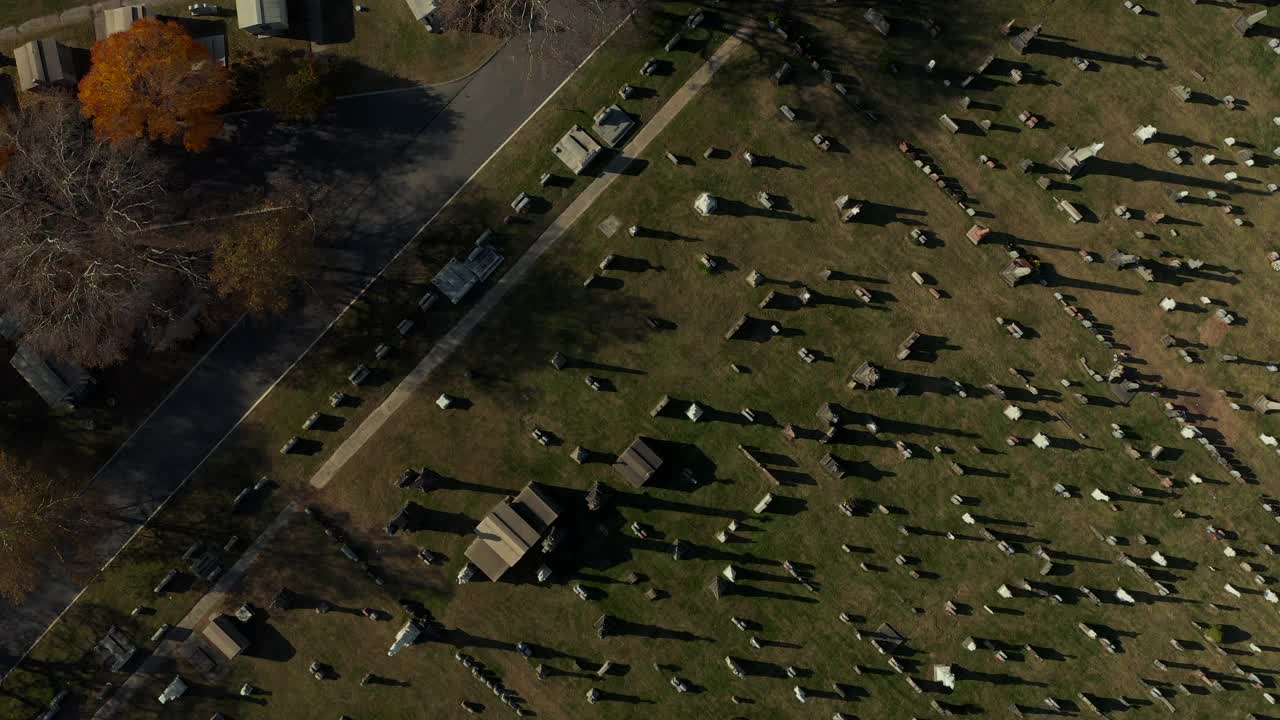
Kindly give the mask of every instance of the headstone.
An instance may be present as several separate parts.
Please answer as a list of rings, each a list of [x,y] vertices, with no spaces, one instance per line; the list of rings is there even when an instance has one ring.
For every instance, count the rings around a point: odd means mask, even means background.
[[[1242,15],[1236,18],[1233,22],[1233,29],[1242,37],[1247,37],[1255,26],[1268,16],[1268,9],[1265,8],[1248,16]]]

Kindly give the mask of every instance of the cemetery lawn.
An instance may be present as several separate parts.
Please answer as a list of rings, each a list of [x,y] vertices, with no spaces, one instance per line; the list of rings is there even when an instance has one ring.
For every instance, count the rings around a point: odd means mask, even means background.
[[[141,642],[162,624],[179,622],[208,587],[197,583],[157,600],[151,589],[193,541],[223,542],[233,534],[241,538],[241,547],[259,534],[290,499],[282,491],[264,498],[252,512],[231,515],[227,510],[236,492],[265,474],[291,491],[301,488],[323,459],[384,397],[463,311],[440,304],[379,368],[375,377],[361,389],[358,406],[345,409],[336,430],[327,433],[315,454],[280,457],[276,451],[311,413],[324,406],[334,389],[352,390],[344,379],[351,366],[369,360],[374,346],[389,337],[411,303],[420,297],[428,280],[447,258],[468,248],[485,225],[499,226],[508,200],[524,188],[536,187],[539,175],[555,160],[549,149],[571,123],[590,126],[595,109],[614,101],[616,89],[671,35],[691,6],[673,3],[668,11],[633,19],[543,107],[467,187],[416,246],[387,271],[276,388],[175,498],[153,525],[147,527],[105,572],[96,577],[82,598],[33,650],[31,656],[5,680],[0,698],[0,718],[42,706],[65,685],[93,692],[109,681],[120,684],[128,673],[114,674],[80,665],[96,639],[113,623]],[[697,51],[684,53],[671,75],[653,78],[647,83],[657,94],[628,104],[631,111],[646,119],[726,37],[718,26],[689,34],[689,45]],[[551,220],[554,213],[533,216],[517,236],[503,238],[509,266]],[[566,206],[592,178],[579,177],[545,195],[558,209]],[[140,604],[157,609],[155,614],[132,618],[129,612]],[[545,158],[545,163],[528,163],[530,157]]]
[[[464,717],[463,699],[506,712],[451,656],[459,650],[479,658],[544,717],[717,717],[733,694],[752,700],[742,711],[754,717],[796,715],[795,685],[808,691],[807,711],[877,717],[926,716],[930,699],[982,716],[1083,692],[1106,709],[1128,697],[1127,719],[1163,716],[1142,680],[1197,684],[1191,669],[1155,670],[1156,658],[1194,663],[1229,683],[1232,663],[1267,667],[1268,655],[1248,657],[1247,642],[1273,649],[1272,611],[1239,558],[1269,564],[1259,545],[1274,540],[1255,488],[1239,483],[1163,415],[1166,400],[1182,406],[1260,479],[1276,462],[1255,435],[1276,432],[1276,419],[1230,410],[1218,387],[1251,397],[1269,385],[1262,367],[1217,363],[1218,347],[1252,359],[1270,357],[1276,283],[1257,237],[1280,222],[1275,199],[1218,181],[1224,166],[1173,166],[1162,157],[1170,142],[1201,151],[1230,135],[1272,148],[1271,112],[1176,104],[1166,86],[1202,63],[1213,67],[1204,91],[1249,99],[1280,98],[1280,78],[1251,72],[1257,43],[1231,38],[1228,10],[1171,3],[1140,19],[1100,2],[1047,6],[995,1],[946,18],[948,44],[932,45],[906,22],[890,42],[877,38],[852,7],[827,5],[797,18],[875,107],[882,122],[870,126],[812,73],[778,88],[768,77],[789,55],[763,26],[623,178],[586,213],[536,270],[322,492],[305,483],[344,432],[333,433],[315,456],[280,458],[272,451],[398,320],[442,261],[492,224],[510,261],[585,182],[562,192],[535,189],[553,139],[634,75],[644,48],[568,106],[554,101],[490,167],[403,265],[282,386],[223,454],[251,457],[290,493],[333,520],[388,581],[376,589],[307,518],[299,517],[265,554],[227,610],[246,600],[262,609],[283,585],[302,595],[298,610],[263,612],[252,628],[256,645],[221,677],[199,680],[178,708],[184,717],[308,718],[316,707],[361,718]],[[563,508],[560,549],[517,568],[509,582],[454,584],[475,525],[500,498],[534,480],[553,488]],[[1000,244],[970,245],[968,219],[894,145],[908,139],[977,198],[978,219],[1042,262],[1047,284],[1007,288],[995,275],[1009,260]],[[1096,221],[1070,225],[1016,163],[1098,140],[1108,143],[1100,159],[1050,193],[1088,208]],[[355,427],[458,312],[438,305],[343,426]],[[662,440],[668,473],[640,491],[624,486],[609,463],[637,434]],[[961,75],[992,50],[1006,60],[967,92],[986,106],[955,111],[957,96],[911,70],[928,53]],[[1122,407],[1082,371],[1078,358],[1105,373],[1113,355],[1092,333],[1112,336],[1151,389]],[[1011,50],[990,30],[1015,15],[1046,24],[1040,47],[1016,61],[1046,73],[1043,83],[1006,84]],[[1082,247],[1104,256],[1117,246],[1164,263],[1170,253],[1207,262],[1198,272],[1161,267],[1155,284],[1078,258]],[[425,604],[447,629],[442,637],[387,658],[405,598]],[[1254,227],[1235,229],[1207,204],[1171,207],[1162,196],[1168,186],[1230,193]],[[919,696],[854,629],[873,631],[887,622],[911,639],[897,661],[930,692]],[[1263,712],[1260,694],[1195,692],[1174,697],[1180,714],[1205,718],[1230,706]],[[1209,313],[1160,313],[1155,302],[1169,294],[1193,306],[1203,292],[1248,321],[1218,329]],[[518,189],[547,198],[554,209],[525,226],[496,224]],[[905,392],[848,390],[848,373],[866,359],[888,369],[884,386],[905,382]],[[381,527],[409,499],[425,507],[422,529],[389,540]],[[406,466],[427,467],[441,476],[425,495],[392,485]],[[827,400],[847,408],[840,432],[824,446],[815,410]],[[996,122],[990,133],[949,135],[935,123],[938,114]],[[722,337],[744,313],[780,326],[748,340]],[[953,694],[926,683],[934,664],[959,664],[966,672]],[[1160,227],[1123,221],[1110,212],[1117,203],[1175,217]],[[1204,362],[1186,366],[1158,342],[1165,332],[1190,340]],[[662,231],[659,236],[603,235],[596,227],[609,216]],[[869,202],[858,222],[840,224],[831,201],[843,193]],[[581,496],[596,480],[615,488],[611,507],[588,514]],[[1169,598],[1116,559],[1123,552],[1176,589]],[[737,585],[717,602],[705,587],[728,564],[737,568]],[[690,207],[703,190],[722,197],[722,213],[702,219]],[[1089,331],[1062,312],[1053,292],[1097,318]],[[1127,135],[1149,121],[1169,140],[1139,147]],[[1216,654],[1192,621],[1230,626]],[[591,626],[603,612],[622,621],[616,636],[600,641]],[[849,476],[837,481],[818,464],[828,452],[848,462]],[[995,593],[1027,581],[1062,600]],[[1137,45],[1169,65],[1162,72],[1127,60]],[[782,485],[769,483],[737,448],[751,446]],[[340,678],[317,682],[306,673],[313,659],[334,666]],[[1129,460],[1125,446],[1167,448],[1157,461]],[[443,391],[466,400],[464,410],[440,411],[432,402]],[[445,565],[426,568],[413,555],[420,546],[445,555]],[[897,345],[913,330],[922,333],[911,356],[895,360]],[[395,618],[375,625],[358,615],[360,607],[380,607]],[[815,584],[811,593],[782,571],[789,559]],[[1121,649],[1111,655],[1077,626],[1083,622]],[[1016,126],[1023,108],[1045,116],[1035,131]],[[1099,72],[1080,73],[1064,57],[1093,57]],[[994,321],[999,315],[1030,330],[1017,340]],[[537,426],[563,442],[543,448],[528,436]],[[528,580],[541,561],[555,572],[544,586]],[[847,518],[836,505],[853,497],[866,516]],[[1208,523],[1239,535],[1225,544],[1207,536]],[[568,458],[576,445],[598,454],[583,466]],[[816,131],[835,138],[829,154],[809,142]],[[927,275],[940,300],[910,280],[912,270]],[[246,681],[267,692],[244,700],[233,693]],[[663,394],[675,398],[668,415],[648,413]],[[547,361],[559,350],[576,363],[558,372]],[[670,558],[675,538],[692,546],[688,560]],[[1275,165],[1240,173],[1276,183]],[[966,636],[993,641],[992,649],[964,651]],[[923,248],[905,236],[926,227],[935,238]],[[680,414],[694,400],[706,411],[697,424]],[[736,680],[724,664],[732,655],[750,677]],[[1017,367],[1039,391],[1027,392],[1007,370]],[[1016,424],[1000,415],[1010,401],[1024,411]],[[751,509],[766,491],[777,496],[764,514]],[[708,145],[732,151],[733,158],[704,159]],[[338,607],[324,616],[307,609],[321,598]],[[750,169],[738,155],[748,149],[766,161]],[[594,686],[605,694],[589,711],[583,695]],[[1171,559],[1167,571],[1147,560],[1156,549]],[[537,648],[531,661],[513,651],[520,640]],[[794,126],[777,112],[782,102],[798,110]],[[1053,446],[1038,451],[1026,439],[1040,432]],[[767,211],[754,198],[764,190],[779,200]],[[757,289],[743,281],[753,268],[767,278]],[[569,588],[579,582],[595,595],[584,603]],[[588,374],[608,381],[602,393],[586,387]],[[725,544],[714,537],[732,521],[740,523]],[[1004,170],[976,164],[979,153],[998,159]],[[146,694],[154,697],[171,676],[157,675]],[[674,675],[694,688],[684,695],[668,685]],[[1039,546],[1056,560],[1043,577]],[[366,671],[389,681],[361,689]],[[796,424],[799,440],[785,440],[781,425]],[[685,74],[698,60],[676,53]],[[1006,556],[982,531],[1017,551]],[[692,159],[673,167],[665,151]],[[1135,226],[1161,238],[1134,239]],[[1115,506],[1088,498],[1098,488]],[[756,624],[739,632],[731,616]],[[135,717],[158,708],[144,699]],[[1007,401],[982,388],[996,382]],[[607,658],[613,674],[593,674]],[[1055,497],[1056,482],[1076,497]]]
[[[1278,74],[1260,71],[1261,41],[1234,38],[1227,8],[1171,2],[1140,19],[1102,0],[1048,5],[1002,0],[948,12],[924,2],[948,27],[937,43],[904,17],[888,41],[874,34],[854,6],[820,4],[795,18],[882,119],[872,126],[810,71],[777,88],[768,77],[790,55],[764,26],[607,194],[323,492],[306,483],[327,453],[378,404],[460,312],[438,303],[360,397],[309,456],[280,457],[275,450],[396,324],[441,264],[492,225],[509,264],[587,182],[538,190],[554,138],[612,98],[689,7],[677,6],[601,54],[506,147],[426,235],[269,398],[131,551],[5,685],[5,701],[33,710],[62,684],[96,689],[105,677],[80,665],[88,640],[116,621],[138,640],[185,613],[202,589],[171,595],[153,617],[123,618],[194,538],[252,537],[291,496],[329,516],[388,580],[375,588],[306,517],[298,517],[267,551],[225,609],[248,601],[261,610],[283,585],[302,595],[297,610],[263,611],[251,629],[255,645],[221,677],[205,678],[177,664],[194,689],[166,717],[311,718],[317,708],[358,718],[464,717],[463,699],[506,712],[452,657],[459,650],[479,658],[544,717],[720,717],[734,694],[749,717],[796,716],[795,685],[808,691],[807,715],[928,716],[930,699],[982,717],[1084,692],[1108,710],[1127,697],[1129,720],[1162,717],[1143,680],[1203,686],[1190,669],[1155,670],[1156,658],[1197,664],[1234,688],[1232,662],[1265,669],[1274,662],[1246,644],[1275,649],[1274,613],[1239,560],[1271,564],[1261,549],[1275,523],[1256,502],[1267,488],[1240,484],[1164,416],[1163,402],[1180,404],[1260,479],[1276,462],[1256,434],[1277,434],[1277,419],[1229,409],[1222,387],[1246,404],[1274,378],[1257,364],[1217,362],[1218,351],[1253,360],[1273,358],[1277,277],[1263,260],[1280,211],[1260,185],[1280,181],[1276,167],[1202,166],[1197,159],[1232,135],[1267,151],[1280,143],[1265,99],[1280,97]],[[454,584],[476,524],[499,499],[535,480],[552,488],[563,508],[560,549],[514,570],[510,582]],[[1086,172],[1045,193],[1015,168],[1023,156],[1047,163],[1066,144],[1108,143]],[[608,462],[638,434],[664,442],[667,476],[640,491],[623,484]],[[977,219],[1041,261],[1047,284],[1007,288],[995,275],[1009,260],[998,242],[974,248],[963,235]],[[1164,383],[1121,407],[1078,364],[1105,373],[1113,355],[1092,333],[1113,336],[1145,383]],[[625,105],[647,118],[742,18],[715,9],[723,24],[696,53],[675,52],[676,75],[651,82],[659,97]],[[1199,271],[1161,267],[1155,283],[1078,258],[1080,248],[1104,257],[1116,246],[1165,264],[1172,254],[1206,261]],[[906,138],[977,198],[978,218],[967,218],[894,146]],[[400,598],[424,603],[447,629],[440,639],[385,656],[404,618]],[[1176,694],[1180,715],[1265,712],[1259,692]],[[887,621],[910,639],[898,662],[929,691],[919,696],[855,630],[872,631]],[[928,56],[957,79],[993,51],[1001,58],[968,92],[970,107],[915,68]],[[1229,194],[1253,226],[1235,229],[1210,204],[1169,205],[1169,187]],[[1020,58],[992,30],[1011,16],[1045,24],[1040,44]],[[258,513],[228,516],[227,499],[264,472],[279,484]],[[1247,112],[1176,101],[1167,90],[1175,82],[1256,102]],[[1245,321],[1221,327],[1209,312],[1160,313],[1155,303],[1166,294],[1193,308],[1204,293]],[[848,390],[848,373],[866,359],[888,369],[883,385],[906,382],[906,392]],[[526,224],[501,225],[509,200],[524,189],[552,206]],[[409,499],[425,507],[423,529],[388,539],[382,525]],[[390,484],[405,466],[426,466],[442,476],[425,495]],[[848,410],[834,441],[822,446],[816,409],[827,400]],[[722,337],[744,313],[780,326],[751,340]],[[586,513],[581,494],[597,480],[615,488],[612,506]],[[831,200],[844,193],[868,203],[857,223],[840,224]],[[129,717],[153,717],[167,673],[156,675]],[[926,683],[936,663],[966,670],[953,694]],[[1173,218],[1158,226],[1120,220],[1110,210],[1115,203]],[[1176,588],[1170,598],[1116,560],[1122,552]],[[1166,332],[1187,340],[1202,362],[1187,365],[1159,344]],[[1087,207],[1094,220],[1070,226],[1049,195]],[[690,207],[703,190],[721,196],[723,213],[702,219]],[[718,602],[705,587],[729,564],[738,584]],[[1229,625],[1219,655],[1192,621]],[[1028,580],[1063,601],[995,593]],[[1164,140],[1139,147],[1128,134],[1146,122],[1159,126]],[[1063,312],[1052,292],[1097,318],[1089,331]],[[616,635],[600,641],[591,626],[603,612],[622,621]],[[837,481],[818,464],[828,452],[848,462],[849,476]],[[774,487],[737,449],[747,444],[783,484]],[[1174,167],[1163,155],[1174,144],[1196,152],[1197,163]],[[1129,460],[1123,445],[1167,448],[1157,461]],[[974,124],[952,137],[935,121],[943,111]],[[1014,86],[1005,79],[1014,62],[1044,78]],[[465,409],[442,412],[432,402],[442,391],[467,400]],[[318,682],[306,673],[313,659],[333,666],[340,677]],[[895,360],[896,346],[914,329],[922,334],[911,357]],[[420,546],[445,555],[443,566],[426,568],[413,556]],[[781,569],[789,559],[815,584],[810,593]],[[1077,626],[1086,623],[1122,650],[1111,655]],[[1000,315],[1030,330],[1016,340],[994,321]],[[563,441],[543,448],[528,436],[537,426]],[[625,228],[607,239],[596,227],[612,214]],[[1165,71],[1131,60],[1136,51],[1161,56]],[[662,394],[675,399],[668,417],[648,414]],[[395,618],[374,625],[359,608],[380,607]],[[836,505],[854,497],[866,516],[847,518]],[[1034,131],[1018,126],[1022,109],[1045,117]],[[1209,539],[1208,523],[1238,534],[1226,544]],[[555,572],[544,586],[528,580],[541,561]],[[559,350],[577,363],[557,373],[547,361]],[[575,445],[599,454],[583,466],[568,458]],[[697,424],[679,414],[693,400],[706,410]],[[965,637],[993,640],[994,648],[965,652]],[[940,300],[910,280],[912,270],[928,276]],[[829,154],[809,142],[817,131],[835,138]],[[661,230],[661,236],[628,237],[630,223]],[[670,558],[675,538],[692,546],[688,560]],[[926,227],[935,238],[924,248],[905,236]],[[1091,57],[1097,72],[1075,70],[1069,56]],[[766,491],[777,496],[763,515],[751,509]],[[1016,424],[1000,415],[1010,401],[1024,410]],[[234,693],[246,681],[266,691],[245,699]],[[732,151],[733,158],[704,159],[707,145]],[[749,679],[730,675],[724,656],[736,658]],[[1027,392],[1007,368],[1018,368],[1039,391]],[[738,155],[748,149],[766,161],[750,169]],[[725,544],[714,537],[733,519],[740,524]],[[1223,183],[1227,167],[1257,182]],[[1167,571],[1147,560],[1155,549],[1171,559]],[[520,640],[537,648],[531,661],[513,651]],[[1053,440],[1045,451],[1025,440],[1038,432]],[[583,695],[594,686],[605,695],[589,710]],[[755,289],[743,281],[753,268],[768,280]],[[321,598],[337,608],[324,616],[308,609]],[[779,199],[772,211],[755,201],[762,190]],[[608,381],[603,393],[586,387],[587,374]],[[794,125],[777,112],[782,102],[798,111]],[[676,694],[671,677],[685,678],[694,691]],[[1037,546],[1056,558],[1045,577]],[[390,681],[361,689],[366,671]],[[977,155],[993,156],[1005,169],[985,169]],[[590,602],[574,596],[574,583],[593,589]],[[785,440],[781,425],[798,425],[798,440]],[[983,530],[1018,552],[1006,556]],[[666,150],[692,159],[676,168]],[[1097,488],[1116,508],[1088,497]],[[1007,401],[982,389],[996,382]],[[739,632],[731,616],[756,624]],[[1055,497],[1058,482],[1077,497]]]

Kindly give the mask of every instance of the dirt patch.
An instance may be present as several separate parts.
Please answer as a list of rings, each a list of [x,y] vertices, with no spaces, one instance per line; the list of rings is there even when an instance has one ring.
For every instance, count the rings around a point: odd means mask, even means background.
[[[1223,322],[1214,317],[1210,317],[1200,324],[1198,328],[1198,337],[1201,342],[1206,345],[1212,347],[1218,346],[1227,334],[1228,326]]]

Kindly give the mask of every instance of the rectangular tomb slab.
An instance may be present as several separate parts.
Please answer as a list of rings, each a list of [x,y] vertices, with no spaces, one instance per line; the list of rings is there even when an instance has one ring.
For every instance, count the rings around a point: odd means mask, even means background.
[[[637,125],[635,118],[615,104],[601,109],[594,117],[593,131],[609,148],[617,148],[624,144],[627,138]]]
[[[586,171],[587,167],[596,159],[602,150],[601,145],[582,128],[574,124],[553,148],[553,153],[575,174],[579,175]]]

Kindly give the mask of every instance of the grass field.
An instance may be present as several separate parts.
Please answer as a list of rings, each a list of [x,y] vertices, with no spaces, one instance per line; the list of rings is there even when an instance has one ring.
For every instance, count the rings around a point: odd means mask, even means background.
[[[533,191],[549,157],[538,155],[569,121],[590,113],[652,50],[634,46],[606,53],[487,169],[423,243],[272,397],[222,456],[204,480],[268,471],[283,487],[255,524],[289,494],[332,516],[389,580],[375,589],[307,519],[292,523],[227,607],[248,600],[262,608],[282,585],[303,595],[301,609],[267,613],[253,628],[257,645],[222,677],[201,680],[178,708],[184,717],[303,718],[321,708],[355,718],[464,717],[463,699],[506,712],[451,656],[459,649],[485,662],[542,717],[718,716],[737,695],[742,717],[926,717],[933,699],[956,713],[997,718],[1053,697],[1079,706],[1078,692],[1127,719],[1163,716],[1148,687],[1165,686],[1182,716],[1265,710],[1263,698],[1234,666],[1271,678],[1279,642],[1255,575],[1268,579],[1272,521],[1258,504],[1276,460],[1256,439],[1277,421],[1228,407],[1218,388],[1240,393],[1242,405],[1270,384],[1262,366],[1218,363],[1217,352],[1272,358],[1276,278],[1263,259],[1280,211],[1259,186],[1279,180],[1275,165],[1203,167],[1197,160],[1231,135],[1265,150],[1280,143],[1267,101],[1280,93],[1258,40],[1233,39],[1225,9],[1168,2],[1141,19],[1101,0],[1077,5],[983,4],[938,17],[947,27],[937,43],[902,16],[886,41],[861,21],[861,7],[815,3],[792,18],[882,119],[874,126],[807,70],[780,88],[768,80],[789,52],[764,27],[624,177],[575,226],[559,247],[323,492],[310,492],[305,480],[457,313],[432,311],[427,335],[410,340],[316,456],[280,458],[272,453],[366,349],[385,334],[442,260],[498,219],[518,189],[546,195],[553,209],[528,225],[503,226],[502,248],[514,256],[579,189]],[[454,584],[475,524],[499,498],[532,480],[552,486],[564,509],[562,548],[548,558],[552,581]],[[670,474],[653,488],[626,490],[606,461],[639,434],[664,440]],[[1015,168],[1023,156],[1045,164],[1064,146],[1106,141],[1102,157],[1046,194]],[[995,274],[1009,259],[997,242],[974,248],[963,235],[975,219],[1041,261],[1047,286],[1006,287]],[[1077,357],[1105,372],[1113,355],[1092,333],[1111,335],[1149,389],[1122,407],[1080,369]],[[441,639],[386,658],[406,597],[428,606],[447,629]],[[910,140],[975,197],[980,216],[970,220],[894,147],[898,139]],[[1164,402],[1175,403],[1253,472],[1239,484],[1164,416]],[[8,692],[46,698],[72,652],[48,643]],[[1104,256],[1117,246],[1159,262],[1155,284],[1078,258],[1080,248]],[[925,692],[917,695],[865,638],[886,621],[911,638],[896,662]],[[1210,203],[1169,205],[1169,187],[1229,196],[1252,226],[1235,229]],[[1016,57],[993,29],[1015,15],[1046,27],[1030,54]],[[888,369],[905,392],[848,390],[848,373],[866,359]],[[1177,102],[1167,90],[1175,82],[1257,103],[1244,111]],[[1162,313],[1155,304],[1167,294],[1193,307],[1203,293],[1246,320],[1224,327],[1208,312]],[[408,537],[387,540],[380,527],[408,499],[426,506],[427,522]],[[429,467],[444,478],[423,496],[389,484],[409,465]],[[755,342],[722,338],[744,312],[780,326]],[[701,422],[648,413],[662,394],[708,409]],[[130,607],[137,592],[118,579],[91,595],[99,608]],[[610,215],[659,231],[643,237],[604,236],[595,228]],[[596,480],[615,487],[612,507],[588,514],[581,495]],[[639,111],[646,116],[699,60],[677,52],[677,71]],[[827,400],[848,410],[829,445],[814,411]],[[840,224],[831,200],[844,193],[868,202],[857,223]],[[1115,203],[1171,216],[1161,226],[1120,220],[1110,210]],[[1072,225],[1052,207],[1051,194],[1089,208],[1096,221]],[[1159,344],[1166,332],[1187,340],[1203,362],[1187,365]],[[717,602],[704,588],[728,564],[738,569],[734,590]],[[701,219],[690,205],[702,190],[725,198],[723,214]],[[991,51],[1001,59],[963,93],[953,85]],[[1168,598],[1117,560],[1122,552],[1175,590]],[[935,663],[962,667],[954,692],[929,682]],[[155,553],[145,586],[184,544],[172,535]],[[1054,291],[1097,318],[1088,331],[1060,310]],[[849,477],[836,481],[818,465],[827,452],[849,461]],[[736,448],[753,446],[782,485],[767,482]],[[623,621],[615,637],[597,640],[591,625],[604,612]],[[1163,155],[1171,145],[1195,150],[1197,163],[1174,167]],[[1128,459],[1123,445],[1168,448],[1158,461]],[[783,559],[802,567],[817,587],[810,593],[781,570]],[[943,112],[976,124],[952,137],[934,119]],[[466,410],[442,412],[432,402],[442,391],[468,400]],[[425,568],[412,556],[420,546],[446,555],[444,567]],[[1139,147],[1128,134],[1149,121],[1162,139]],[[305,672],[314,659],[333,666],[338,678],[317,682]],[[898,361],[895,348],[911,330],[922,334],[915,353]],[[1206,641],[1192,621],[1227,625],[1222,642]],[[528,438],[533,426],[552,431],[563,443],[546,449]],[[581,286],[607,254],[616,264],[594,288]],[[1112,655],[1078,630],[1084,622],[1120,648]],[[374,626],[356,612],[372,605],[395,616]],[[1045,118],[1035,130],[1022,129],[1015,116],[1026,108]],[[1031,330],[1015,340],[994,321],[999,315]],[[908,276],[916,270],[944,291],[936,300]],[[174,715],[147,698],[131,716]],[[1175,256],[1205,260],[1199,272],[1167,266]],[[1131,59],[1134,51],[1160,55],[1165,71]],[[1037,590],[1002,598],[995,588],[1026,583]],[[572,463],[575,445],[599,453],[596,462]],[[547,361],[559,350],[576,362],[558,373]],[[835,506],[853,497],[865,511],[847,518]],[[922,248],[905,235],[924,227],[936,238]],[[826,154],[808,140],[819,131],[837,142]],[[688,560],[671,559],[675,538],[692,545]],[[1039,391],[1033,396],[1006,371],[1017,367]],[[778,496],[765,514],[751,512],[765,491]],[[1015,86],[1003,79],[1016,66],[1034,79]],[[1091,57],[1097,72],[1075,70],[1070,56]],[[723,656],[734,656],[749,677],[735,680]],[[1000,415],[1010,401],[1025,412],[1016,424]],[[306,608],[321,598],[339,609],[323,616]],[[233,694],[246,681],[265,691],[247,699]],[[703,159],[707,145],[731,151],[733,158]],[[767,160],[751,169],[738,156],[747,149]],[[1049,435],[1054,446],[1039,451],[1024,438]],[[771,211],[754,200],[762,190],[780,199]],[[607,379],[609,392],[592,392],[586,375]],[[962,649],[966,636],[990,642],[977,653]],[[752,268],[768,278],[758,289],[744,282]],[[1230,533],[1222,543],[1207,538],[1209,523]],[[594,590],[586,603],[569,590],[577,582]],[[671,676],[687,679],[694,692],[676,694]],[[782,102],[798,110],[794,126],[777,111]],[[583,695],[593,686],[605,695],[589,709]],[[514,652],[521,640],[536,648],[530,661]],[[1227,167],[1255,182],[1222,182]],[[820,355],[812,365],[796,357],[802,346]],[[702,255],[718,258],[718,272],[703,271]],[[998,159],[1002,170],[979,165],[979,153]],[[1054,496],[1055,482],[1074,490],[1071,500]],[[389,682],[358,686],[367,671]],[[1055,560],[1045,576],[1037,546]],[[665,151],[693,159],[673,167]],[[717,9],[726,27],[743,19]],[[172,526],[202,528],[194,515]],[[737,521],[725,544],[714,537]],[[982,388],[996,382],[1007,401]]]

